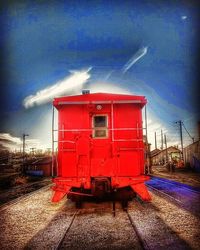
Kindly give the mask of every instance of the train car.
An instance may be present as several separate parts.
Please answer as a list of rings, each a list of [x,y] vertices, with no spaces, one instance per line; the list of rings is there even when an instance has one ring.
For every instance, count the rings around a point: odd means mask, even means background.
[[[53,178],[54,186],[53,185],[54,194],[52,200],[54,202],[58,202],[67,194],[69,198],[76,201],[88,196],[101,198],[105,196],[115,197],[121,197],[124,202],[129,200],[137,194],[142,200],[149,201],[151,198],[145,184],[149,177],[144,174],[144,148],[142,118],[142,109],[147,102],[144,96],[127,95],[104,93],[89,93],[87,91],[81,95],[54,98],[53,105],[58,111],[58,148],[56,158],[56,166],[57,176]]]

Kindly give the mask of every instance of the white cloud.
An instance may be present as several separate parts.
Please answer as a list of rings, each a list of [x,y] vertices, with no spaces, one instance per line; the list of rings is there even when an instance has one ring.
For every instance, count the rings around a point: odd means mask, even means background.
[[[112,70],[105,76],[104,81],[107,81],[113,73],[115,70]]]
[[[13,144],[18,145],[22,143],[22,140],[18,137],[11,136],[9,133],[0,133],[0,141],[5,143],[9,143]]]
[[[163,133],[163,140],[164,138],[164,134],[168,135],[168,128],[164,125],[162,121],[151,112],[148,112],[147,120],[148,138],[149,143],[151,143],[151,149],[154,149],[155,147],[155,133],[156,131],[157,143],[157,148],[160,148],[161,146],[161,129]],[[143,123],[145,118],[144,119],[144,114],[143,117]],[[144,129],[144,134],[146,133]],[[163,146],[164,147],[165,147],[164,143]],[[169,143],[169,140],[168,141]]]
[[[180,146],[179,134],[175,134],[174,132],[175,128],[168,126],[170,124],[166,124],[163,120],[159,118],[159,116],[155,111],[151,109],[147,103],[147,116],[148,136],[148,140],[150,144],[151,142],[151,148],[154,149],[155,147],[155,131],[157,134],[157,145],[159,149],[161,146],[161,129],[163,133],[163,137],[164,139],[164,134],[166,134],[167,140],[167,145],[169,146],[178,145]],[[92,85],[88,87],[91,91],[91,93],[100,92],[106,93],[125,94],[139,94],[137,93],[133,93],[133,92],[118,85],[116,85],[112,83],[103,83],[97,82],[94,84],[90,84]],[[145,117],[143,112],[143,127],[145,127]],[[145,135],[145,128],[143,132]],[[164,143],[162,147],[165,147]],[[161,104],[159,101],[159,105]],[[173,108],[175,108],[174,105]]]
[[[183,20],[187,19],[187,17],[188,16],[184,15],[182,16],[181,17],[182,21]]]
[[[160,149],[161,145],[161,128],[164,136],[166,133],[167,141],[167,145],[170,146],[178,145],[181,149],[180,132],[178,127],[174,122],[178,120],[183,120],[185,125],[193,137],[198,138],[197,123],[195,117],[188,111],[175,105],[160,97],[156,91],[152,88],[143,82],[139,80],[133,81],[132,89],[131,91],[129,86],[125,85],[124,86],[120,83],[115,84],[110,82],[104,83],[97,82],[92,84],[89,87],[93,93],[96,92],[102,92],[122,94],[128,94],[145,95],[148,101],[147,106],[148,130],[148,140],[152,145],[153,150],[155,146],[155,131],[157,134],[157,145]],[[184,147],[192,142],[183,128],[183,137]],[[143,116],[143,123],[144,121],[144,114]],[[124,87],[127,86],[127,88]],[[145,135],[145,129],[144,132]]]
[[[150,110],[149,111],[147,106],[147,116],[148,136],[148,140],[152,145],[152,149],[156,148],[155,147],[155,130],[157,133],[157,145],[159,149],[161,146],[161,128],[163,133],[163,137],[164,139],[164,134],[166,134],[168,143],[168,146],[180,144],[181,143],[174,142],[174,140],[170,138],[169,133],[171,133],[170,129],[168,128],[164,122],[160,119],[158,117],[155,113]],[[91,93],[100,92],[106,93],[123,94],[136,94],[120,86],[112,84],[113,83],[100,83],[96,83],[89,86]],[[145,117],[143,112],[143,127],[145,127]],[[143,132],[145,135],[145,128]]]
[[[33,107],[34,105],[38,105],[46,103],[50,101],[55,97],[64,95],[70,92],[71,91],[79,91],[87,81],[90,77],[89,71],[91,70],[91,66],[88,70],[80,71],[70,71],[71,75],[59,81],[53,85],[39,91],[34,95],[30,95],[25,98],[23,102],[24,107],[27,108]]]
[[[152,151],[155,147],[155,133],[156,131],[157,143],[157,148],[161,148],[161,129],[163,133],[163,140],[164,140],[164,135],[166,135],[167,144],[168,148],[170,146],[178,146],[180,150],[181,149],[181,145],[180,132],[179,127],[175,122],[170,124],[163,121],[159,118],[157,114],[149,110],[148,110],[147,114],[148,114],[147,118],[148,122],[147,121],[148,129],[148,138],[149,144],[150,142]],[[183,130],[183,145],[184,147],[192,143],[192,140],[184,130],[184,127]],[[195,132],[191,135],[198,139],[198,135],[197,131],[195,135]],[[195,130],[194,128],[198,128],[196,127],[194,122],[193,126],[194,132]],[[193,131],[192,128],[192,123],[189,131]],[[165,142],[163,141],[163,146],[165,149]],[[143,119],[144,121],[144,117],[143,115]],[[144,133],[145,135],[145,130]]]
[[[122,69],[123,74],[124,73],[131,68],[133,64],[134,64],[142,57],[147,53],[148,49],[148,47],[144,47],[140,49],[131,57],[131,58],[124,66]]]
[[[1,144],[5,147],[11,150],[11,151],[15,150],[19,150],[22,149],[22,143],[23,145],[22,138],[18,137],[15,137],[8,133],[0,133],[0,144]],[[33,139],[26,137],[25,144],[26,142],[26,151],[29,151],[30,148],[43,149],[44,151],[47,147],[48,149],[48,145],[43,144],[39,139]]]

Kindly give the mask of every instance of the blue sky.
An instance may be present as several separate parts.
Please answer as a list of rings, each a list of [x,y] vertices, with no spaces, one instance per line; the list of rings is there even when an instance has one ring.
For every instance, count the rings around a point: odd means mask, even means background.
[[[129,93],[145,95],[148,100],[149,138],[152,145],[155,130],[159,135],[161,128],[171,140],[170,144],[179,144],[178,128],[174,121],[182,120],[190,133],[197,139],[198,137],[196,129],[199,118],[199,111],[196,104],[199,96],[197,85],[198,81],[197,68],[199,13],[199,5],[194,1],[142,1],[136,1],[8,1],[1,7],[1,36],[0,45],[2,53],[1,70],[2,80],[0,98],[0,108],[2,120],[0,126],[0,133],[5,135],[3,139],[16,141],[24,132],[29,133],[30,146],[34,139],[49,148],[50,143],[51,125],[51,98],[44,103],[39,102],[31,107],[26,108],[23,104],[27,97],[36,95],[40,91],[59,83],[77,74],[82,74],[88,70],[88,79],[83,81],[79,88],[74,88],[72,83],[67,80],[68,88],[62,93],[67,95],[80,93],[82,87],[89,88],[93,91],[105,91],[123,93]],[[185,132],[184,137],[185,145],[192,141]],[[128,69],[124,70],[128,63]]]

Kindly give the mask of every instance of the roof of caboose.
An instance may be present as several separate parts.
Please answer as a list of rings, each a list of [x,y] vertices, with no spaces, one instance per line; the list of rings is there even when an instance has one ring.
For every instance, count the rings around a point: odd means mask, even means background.
[[[58,105],[73,104],[87,104],[108,103],[132,103],[139,104],[142,106],[144,106],[147,102],[146,98],[143,96],[129,95],[121,94],[101,93],[91,93],[87,94],[84,94],[71,96],[59,97],[54,99],[53,104],[56,107],[60,106]]]

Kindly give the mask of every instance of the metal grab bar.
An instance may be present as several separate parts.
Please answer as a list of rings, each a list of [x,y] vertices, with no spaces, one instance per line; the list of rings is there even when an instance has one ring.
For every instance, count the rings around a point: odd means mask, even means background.
[[[83,128],[77,129],[77,128],[75,129],[66,129],[54,130],[56,133],[56,131],[61,132],[75,131],[79,132],[84,131],[91,131],[95,128],[87,129],[81,129]],[[142,130],[145,128],[141,128],[138,127],[134,128],[106,128],[111,131],[118,130],[116,131],[130,130],[134,130],[132,131],[137,130]]]

